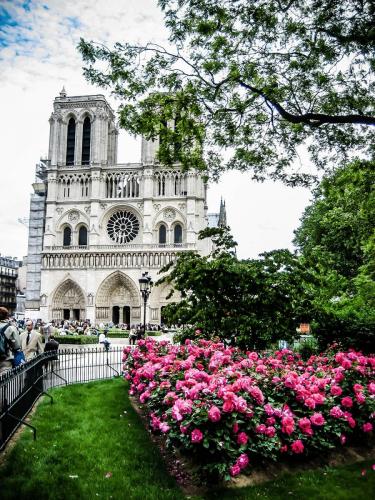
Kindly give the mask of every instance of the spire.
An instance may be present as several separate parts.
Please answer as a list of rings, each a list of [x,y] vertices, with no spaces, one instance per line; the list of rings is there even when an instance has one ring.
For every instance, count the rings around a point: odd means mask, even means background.
[[[66,92],[65,87],[64,85],[60,93],[60,97],[64,98],[67,97],[67,93]]]
[[[219,218],[218,222],[218,226],[221,227],[227,226],[227,219],[225,202],[221,197],[220,205]]]

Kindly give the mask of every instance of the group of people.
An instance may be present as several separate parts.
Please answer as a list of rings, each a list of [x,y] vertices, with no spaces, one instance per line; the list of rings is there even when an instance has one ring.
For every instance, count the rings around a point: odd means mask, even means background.
[[[26,320],[24,324],[24,330],[20,333],[16,323],[9,318],[9,313],[8,309],[4,307],[0,307],[0,375],[5,372],[31,359],[41,353],[47,351],[57,350],[59,344],[51,334],[43,348],[42,335],[34,328],[34,324],[32,320]]]

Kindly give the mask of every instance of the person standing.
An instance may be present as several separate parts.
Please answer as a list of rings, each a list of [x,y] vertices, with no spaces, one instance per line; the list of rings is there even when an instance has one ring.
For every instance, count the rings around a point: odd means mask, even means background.
[[[21,347],[27,361],[31,360],[35,356],[43,352],[42,337],[37,331],[33,329],[33,324],[32,320],[27,320],[26,325],[26,329],[20,336],[21,343]]]
[[[14,356],[19,352],[21,347],[20,336],[16,327],[12,326],[9,321],[9,314],[8,309],[4,307],[0,307],[0,335],[2,335],[2,346],[4,347],[4,351],[2,350],[0,354],[0,375],[5,372],[13,368],[14,364]]]

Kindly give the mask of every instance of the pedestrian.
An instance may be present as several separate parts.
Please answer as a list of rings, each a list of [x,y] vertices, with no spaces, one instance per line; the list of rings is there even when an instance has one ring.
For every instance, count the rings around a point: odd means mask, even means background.
[[[110,343],[107,337],[107,331],[105,328],[104,332],[99,335],[99,343],[102,344],[106,351],[108,351],[110,346]]]
[[[12,326],[9,322],[9,313],[8,309],[4,307],[0,307],[0,375],[16,366],[22,362],[22,356],[20,336],[16,327]]]
[[[131,328],[129,334],[129,344],[131,345],[133,344],[134,346],[137,338],[137,335],[134,328]]]
[[[46,343],[45,345],[44,352],[55,351],[57,351],[59,347],[59,341],[58,343],[53,335],[50,335],[49,339]],[[57,353],[56,352],[56,356],[51,358],[51,359],[56,360],[58,359]]]
[[[42,337],[37,331],[33,329],[33,324],[32,320],[27,320],[26,325],[26,330],[20,335],[21,343],[21,347],[27,361],[31,360],[34,357],[43,352]]]

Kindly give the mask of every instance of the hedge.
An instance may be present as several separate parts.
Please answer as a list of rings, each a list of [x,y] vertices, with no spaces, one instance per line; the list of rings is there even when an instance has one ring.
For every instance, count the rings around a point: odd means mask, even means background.
[[[69,335],[59,336],[55,335],[55,338],[59,343],[64,344],[76,344],[80,345],[87,344],[98,344],[98,337],[96,336],[74,335]]]

